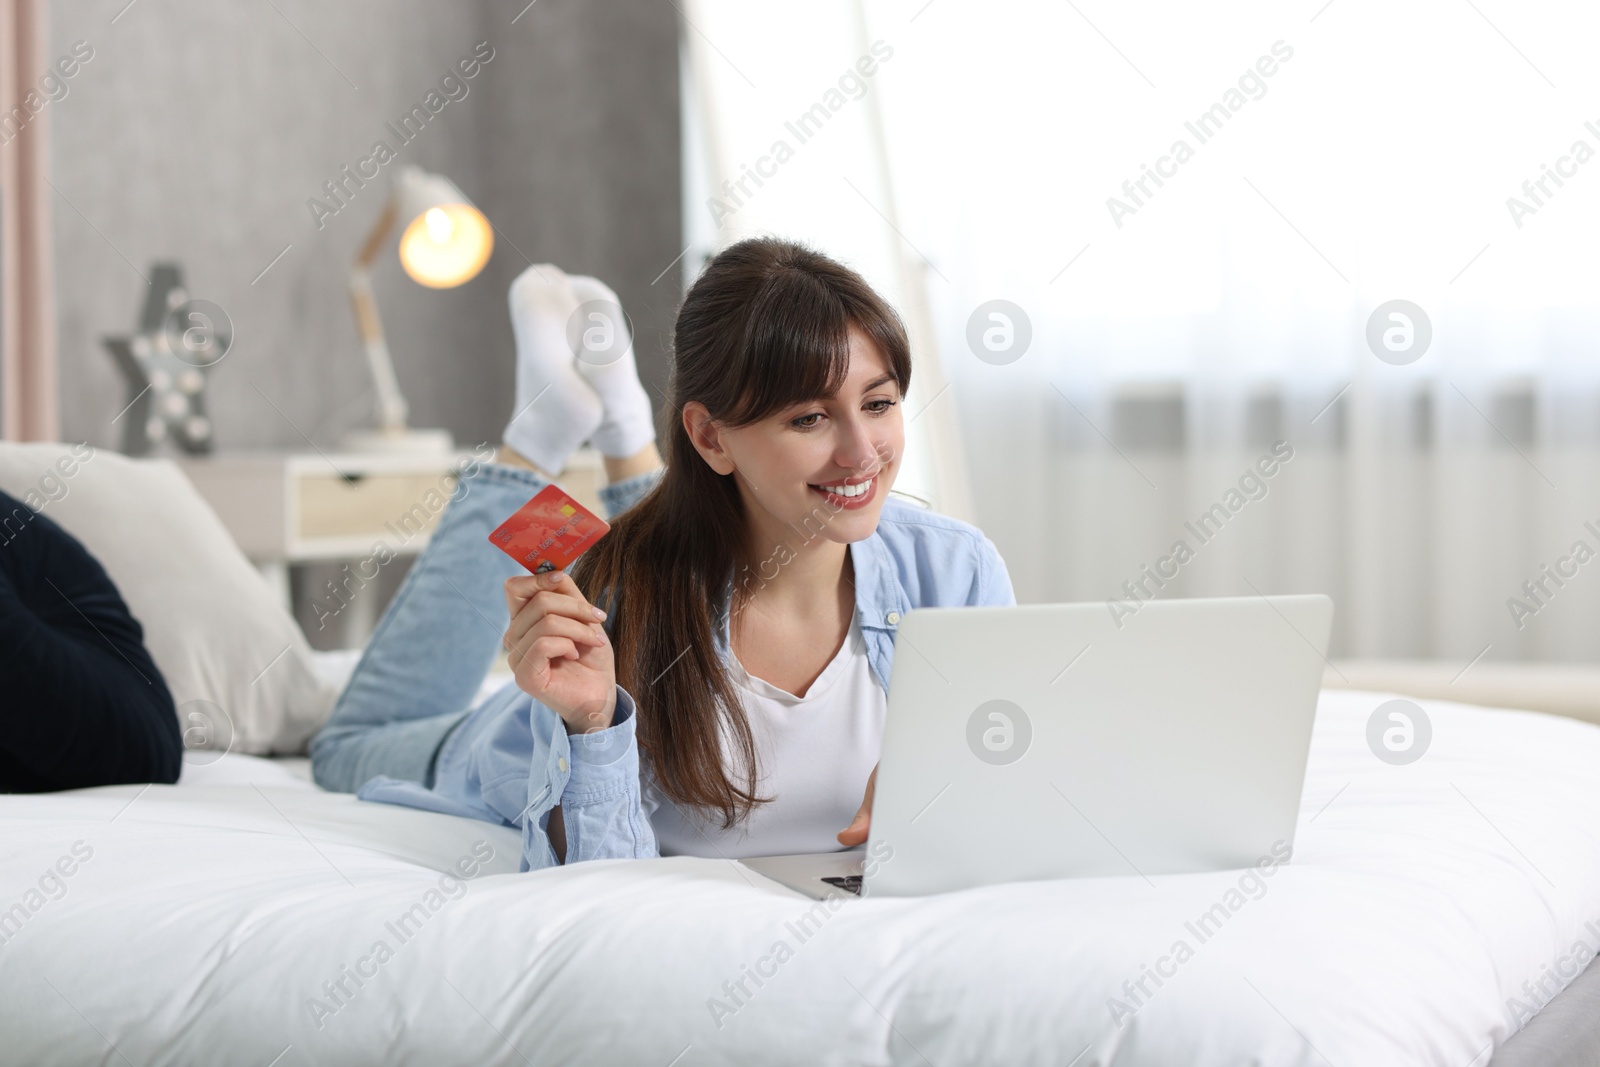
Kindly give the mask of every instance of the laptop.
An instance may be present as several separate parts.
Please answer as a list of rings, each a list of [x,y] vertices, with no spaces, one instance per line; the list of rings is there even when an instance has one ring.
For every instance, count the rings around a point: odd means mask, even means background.
[[[1151,600],[1115,615],[1106,603],[914,609],[900,622],[869,839],[865,848],[817,855],[749,858],[740,863],[816,900],[845,895],[919,896],[1022,880],[1170,874],[1244,868],[1291,850],[1333,611],[1324,595]]]

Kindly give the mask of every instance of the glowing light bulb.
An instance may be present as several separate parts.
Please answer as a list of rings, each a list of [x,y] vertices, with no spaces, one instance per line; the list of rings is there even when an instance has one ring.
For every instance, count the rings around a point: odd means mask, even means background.
[[[439,207],[432,207],[424,214],[424,222],[430,239],[434,244],[441,245],[447,244],[454,234],[455,226],[447,213]]]
[[[493,247],[493,230],[485,217],[468,203],[446,203],[424,209],[412,217],[399,242],[399,258],[407,274],[418,283],[434,288],[450,288],[464,283],[477,275],[489,258]]]

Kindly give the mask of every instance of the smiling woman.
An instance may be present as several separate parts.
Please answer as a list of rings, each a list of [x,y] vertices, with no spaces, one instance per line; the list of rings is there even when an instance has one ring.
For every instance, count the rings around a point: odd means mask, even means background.
[[[779,601],[769,616],[742,581],[727,610],[739,623],[729,641],[741,661],[772,657],[800,664],[799,697],[844,644],[853,605],[845,546],[872,535],[896,473],[904,439],[899,403],[912,378],[909,347],[900,319],[857,274],[823,256],[782,242],[752,239],[719,254],[690,292],[678,317],[672,407],[684,416],[669,429],[666,472],[658,488],[618,522],[613,534],[574,568],[580,587],[620,606],[612,638],[623,652],[617,682],[632,693],[650,689],[661,711],[640,722],[640,741],[667,800],[717,812],[727,829],[767,800],[760,795],[756,739],[732,674],[718,651],[716,605],[727,596],[729,575],[787,548],[788,564],[762,582]],[[725,731],[736,759],[729,767],[717,739]]]
[[[732,609],[736,617],[756,590],[763,589],[777,576],[779,569],[795,561],[799,552],[823,535],[843,512],[860,510],[881,501],[893,479],[893,474],[881,469],[869,475],[859,474],[844,477],[831,484],[806,483],[809,490],[822,498],[823,503],[814,507],[797,520],[788,520],[786,533],[756,565],[744,560],[739,563]],[[865,374],[880,359],[859,331],[851,329],[851,346],[864,352],[859,362]],[[888,417],[898,401],[877,395],[863,404],[879,418]],[[882,374],[860,390],[864,398],[895,384],[892,374]],[[822,415],[814,413],[788,420],[791,426],[814,428]],[[897,453],[903,448],[903,434],[897,425],[894,430],[900,441],[893,450]]]
[[[630,455],[604,453],[615,482],[602,491],[614,528],[566,572],[515,576],[502,583],[511,622],[503,637],[515,680],[470,712],[463,709],[493,651],[485,626],[504,573],[480,551],[489,530],[546,482],[524,451],[467,478],[478,490],[451,503],[311,752],[318,782],[369,799],[415,806],[519,827],[524,869],[592,859],[682,854],[729,857],[834,851],[866,841],[898,624],[913,607],[1014,604],[1010,578],[992,543],[972,526],[889,498],[904,452],[903,398],[911,377],[911,348],[899,316],[854,270],[800,244],[760,237],[719,252],[690,289],[676,319],[665,468],[652,443]],[[617,414],[613,382],[592,394],[565,328],[587,283],[546,264],[513,285],[512,313],[519,321],[519,375],[562,386],[564,410],[542,409],[538,428],[517,417],[508,431],[558,469],[569,449]]]

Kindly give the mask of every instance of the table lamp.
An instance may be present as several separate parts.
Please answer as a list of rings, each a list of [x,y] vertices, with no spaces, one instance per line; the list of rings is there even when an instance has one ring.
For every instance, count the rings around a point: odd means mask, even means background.
[[[475,277],[487,263],[493,248],[493,229],[485,217],[448,179],[408,164],[395,173],[391,195],[351,269],[349,285],[356,321],[377,390],[379,424],[377,429],[347,434],[342,447],[360,452],[447,452],[454,444],[449,432],[441,429],[419,430],[408,428],[409,406],[400,390],[371,287],[370,269],[398,220],[402,227],[398,248],[401,265],[410,279],[428,288],[443,289],[461,285]]]

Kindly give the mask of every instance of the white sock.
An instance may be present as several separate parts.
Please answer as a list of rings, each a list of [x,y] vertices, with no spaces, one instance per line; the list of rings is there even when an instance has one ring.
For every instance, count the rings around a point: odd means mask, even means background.
[[[569,276],[571,287],[579,306],[598,300],[612,306],[612,313],[605,317],[613,322],[609,338],[604,324],[585,315],[569,332],[569,342],[577,342],[576,370],[601,398],[605,413],[592,438],[593,445],[605,456],[621,458],[633,455],[656,438],[650,399],[638,376],[630,330],[615,292],[605,284],[590,276]],[[602,341],[602,348],[584,347],[581,340],[584,330],[596,331],[589,336]]]
[[[600,398],[577,371],[575,354],[567,339],[568,322],[579,303],[565,273],[551,264],[537,264],[520,274],[509,289],[509,305],[516,347],[516,405],[502,439],[524,457],[551,474],[561,474],[572,451],[589,439],[601,422],[604,411]]]

